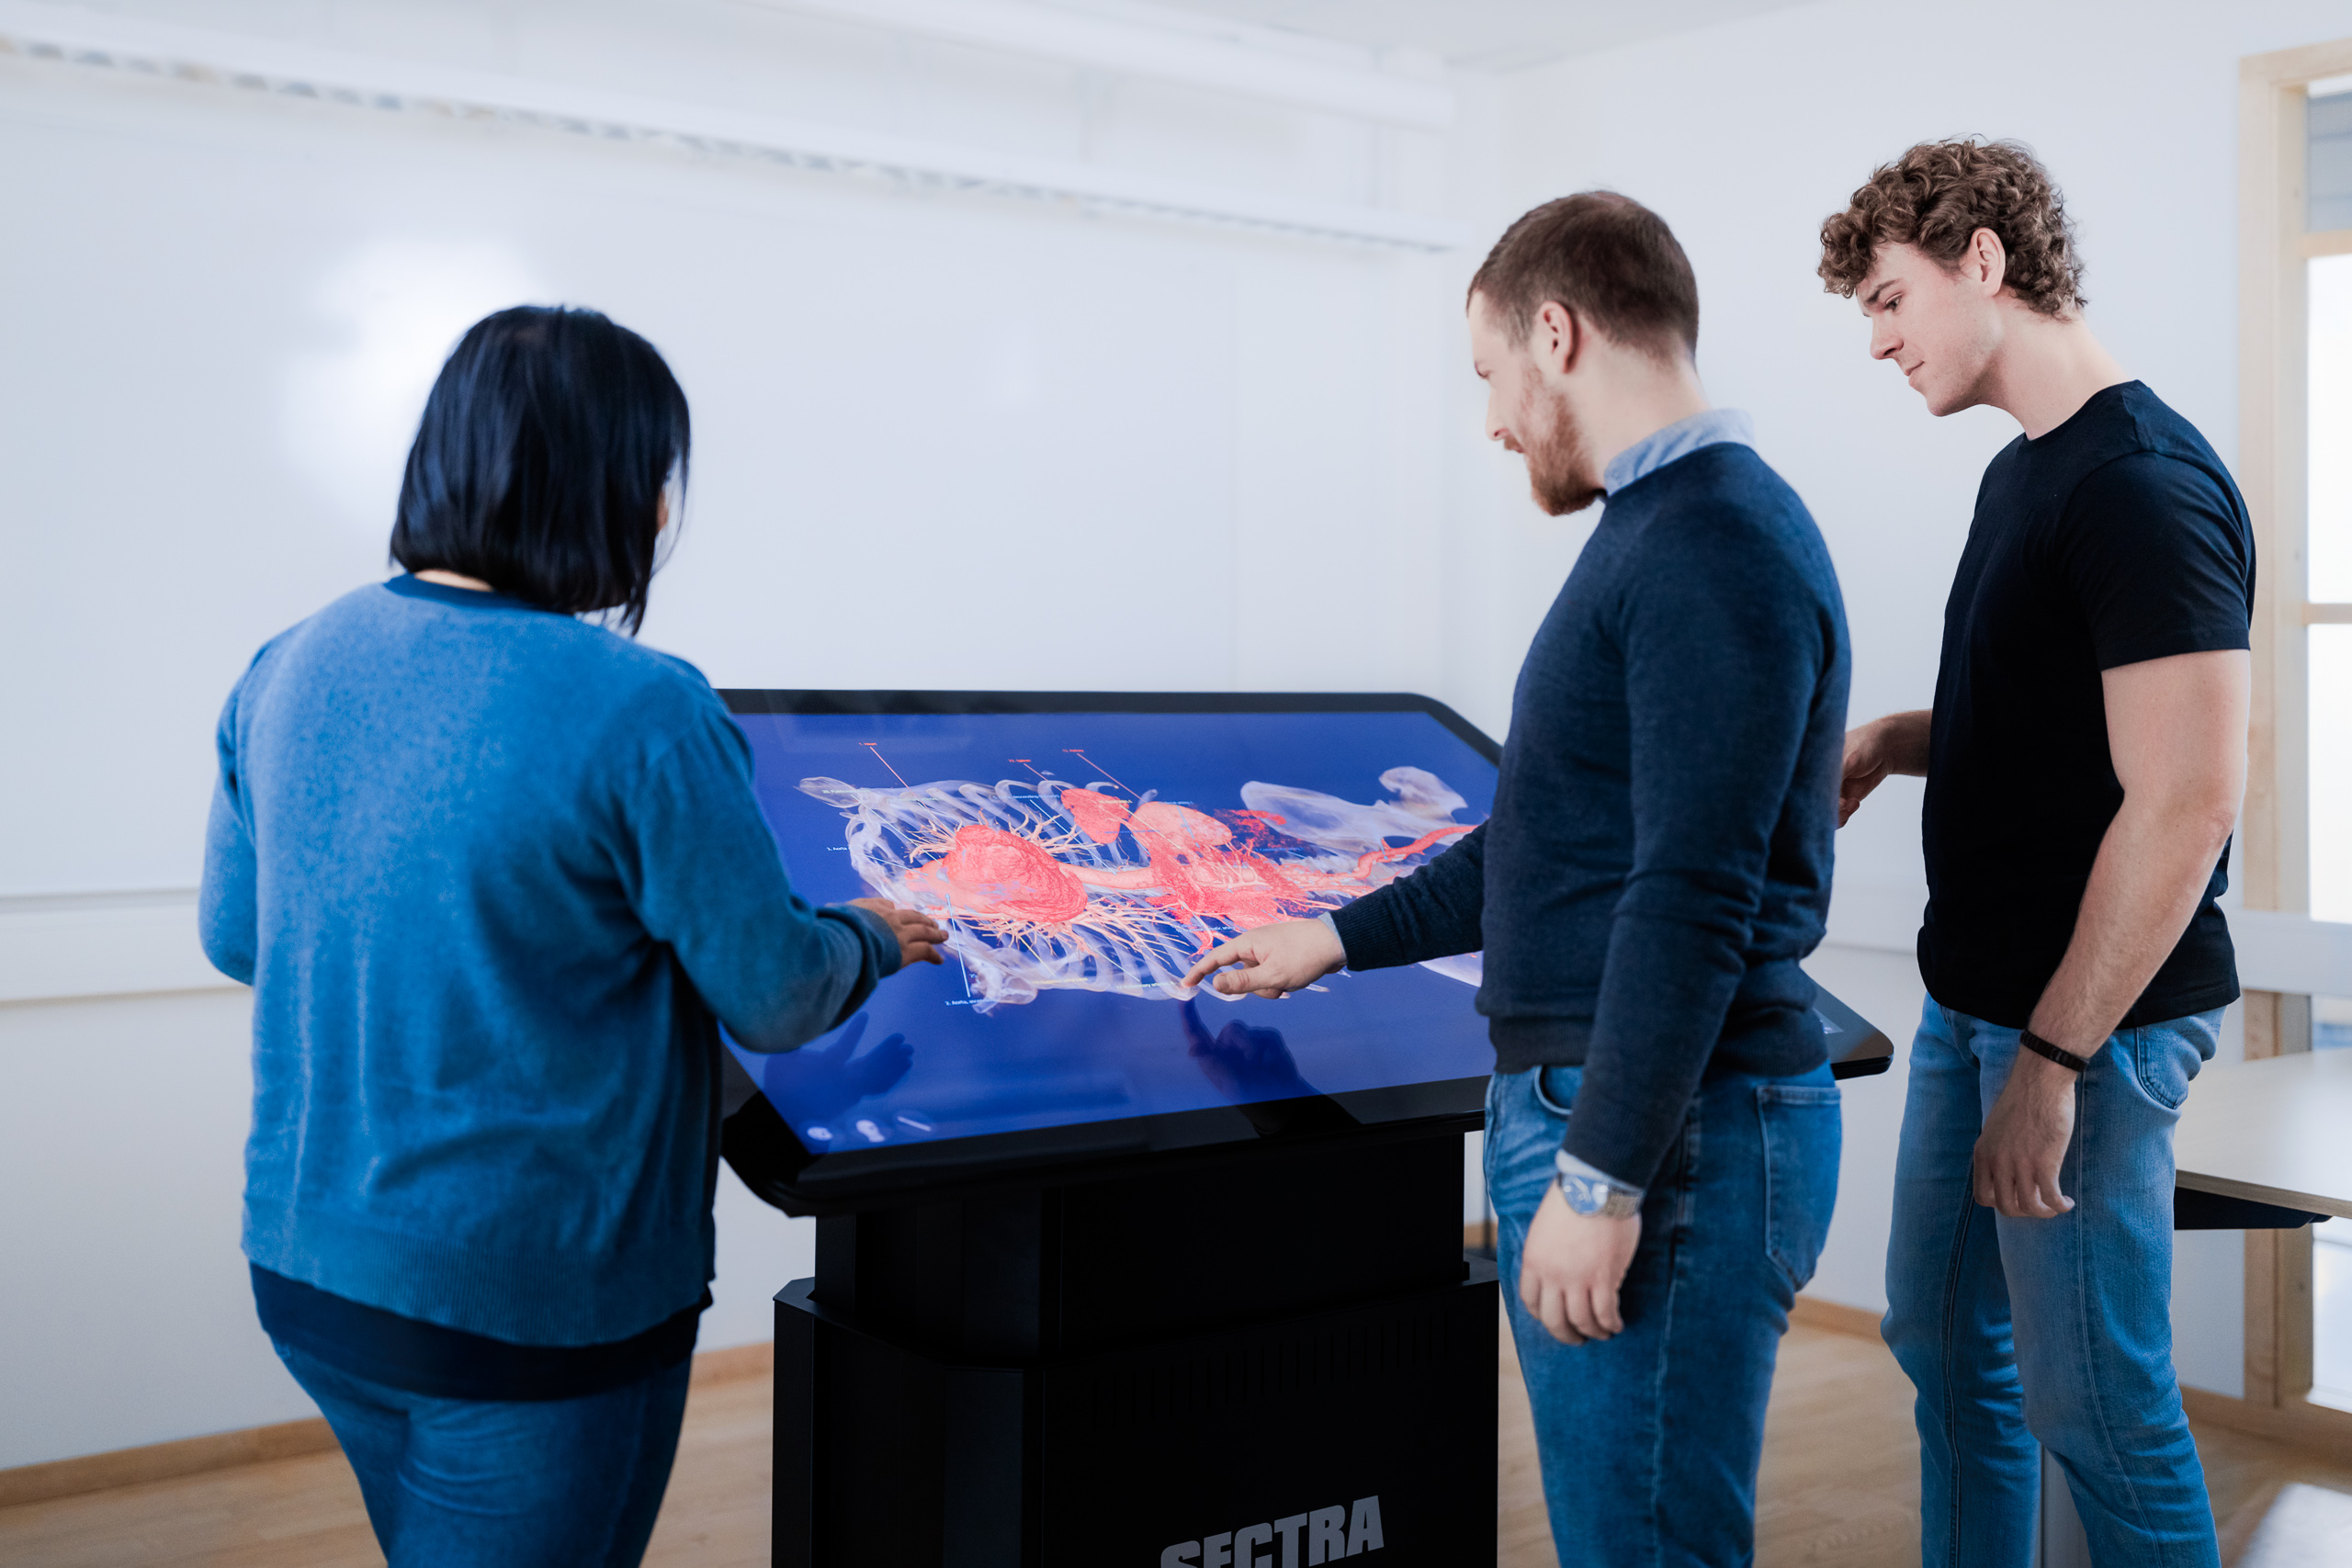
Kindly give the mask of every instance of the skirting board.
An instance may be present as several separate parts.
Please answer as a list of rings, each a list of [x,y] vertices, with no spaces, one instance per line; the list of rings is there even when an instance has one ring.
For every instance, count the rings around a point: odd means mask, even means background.
[[[334,1450],[337,1445],[324,1419],[315,1417],[74,1458],[0,1471],[0,1508],[245,1465],[288,1459]],[[694,1359],[692,1384],[697,1386],[774,1372],[774,1347],[770,1341],[698,1353]]]
[[[2182,1387],[2181,1393],[2186,1412],[2195,1421],[2288,1442],[2323,1455],[2338,1463],[2352,1462],[2352,1413],[2304,1403],[2290,1408],[2259,1405],[2245,1400],[2198,1388]],[[1792,1324],[1881,1342],[1881,1313],[1802,1295],[1792,1304]]]
[[[1792,1325],[1882,1342],[1880,1312],[1800,1294],[1796,1297],[1790,1314]]]
[[[2335,1463],[2352,1462],[2352,1414],[2306,1403],[2289,1407],[2269,1406],[2205,1390],[2185,1387],[2181,1391],[2184,1406],[2191,1420],[2288,1442],[2323,1454]]]
[[[0,1508],[321,1452],[337,1448],[325,1420],[315,1417],[0,1470]]]
[[[2185,1409],[2192,1420],[2285,1441],[2324,1454],[2336,1463],[2352,1461],[2352,1414],[2307,1404],[2286,1409],[2255,1404],[2249,1401],[2200,1389],[2183,1386],[2181,1393]],[[1880,1341],[1880,1313],[1800,1295],[1791,1313],[1792,1324]]]
[[[0,1508],[325,1451],[336,1446],[324,1420],[311,1418],[0,1471]],[[2282,1411],[2196,1388],[2181,1390],[2188,1414],[2195,1420],[2308,1447],[2341,1463],[2352,1458],[2352,1415],[2312,1406]],[[694,1386],[773,1374],[774,1344],[765,1342],[700,1353],[694,1359]],[[1865,1309],[1800,1295],[1793,1305],[1791,1321],[1798,1325],[1877,1340],[1879,1314]],[[1484,1226],[1465,1226],[1465,1245],[1477,1246],[1484,1238]]]

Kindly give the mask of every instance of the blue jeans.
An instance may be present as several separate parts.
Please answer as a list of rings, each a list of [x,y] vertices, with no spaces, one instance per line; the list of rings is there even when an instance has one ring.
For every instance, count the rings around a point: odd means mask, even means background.
[[[2062,1166],[2061,1189],[2076,1205],[2057,1219],[2010,1219],[1972,1201],[1973,1144],[2018,1056],[2019,1032],[1941,1008],[1929,998],[1915,1042],[1897,1168],[1883,1336],[1917,1390],[1924,1568],[2025,1568],[2032,1555],[2043,1444],[2062,1465],[2098,1564],[2217,1566],[2218,1551],[2204,1480],[2172,1368],[2169,1311],[2174,1176],[2172,1132],[2190,1082],[2218,1043],[2220,1011],[2117,1032],[2094,1056],[2077,1089],[2075,1132]]]
[[[351,1376],[281,1342],[277,1352],[327,1419],[359,1482],[371,1525],[392,1568],[633,1568],[644,1554],[671,1470],[686,1399],[691,1360],[629,1385],[578,1399],[513,1403],[449,1399],[412,1393]]]
[[[1770,1377],[1795,1292],[1810,1278],[1831,1222],[1841,1137],[1838,1091],[1826,1066],[1787,1079],[1728,1073],[1708,1078],[1690,1105],[1680,1134],[1645,1192],[1639,1245],[1620,1292],[1625,1331],[1608,1340],[1570,1348],[1555,1340],[1521,1305],[1516,1287],[1527,1230],[1550,1184],[1582,1072],[1557,1066],[1494,1077],[1487,1096],[1484,1171],[1496,1216],[1502,1291],[1531,1402],[1555,1546],[1564,1568],[1713,1568],[1752,1562],[1754,1495]]]

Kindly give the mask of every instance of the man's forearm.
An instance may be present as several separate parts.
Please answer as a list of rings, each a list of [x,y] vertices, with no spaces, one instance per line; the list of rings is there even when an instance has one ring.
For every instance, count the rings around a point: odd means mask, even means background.
[[[1368,969],[1393,966],[1480,950],[1483,946],[1484,823],[1418,870],[1344,907],[1332,917],[1334,932],[1340,938],[1351,968]]]
[[[1642,918],[1621,908],[1612,924],[1600,991],[1575,1109],[1563,1145],[1564,1151],[1620,1184],[1645,1190],[1677,1135],[1718,1041],[1742,975],[1741,942],[1726,931],[1690,921]]]
[[[2174,949],[2202,897],[2231,827],[2214,803],[2191,797],[2135,802],[2128,795],[2102,840],[2065,954],[2035,1009],[2030,1025],[2034,1033],[2076,1055],[2089,1055],[2107,1039]]]
[[[1888,715],[1872,722],[1879,732],[1881,753],[1890,773],[1912,776],[1922,776],[1928,772],[1932,718],[1932,710],[1914,710]]]

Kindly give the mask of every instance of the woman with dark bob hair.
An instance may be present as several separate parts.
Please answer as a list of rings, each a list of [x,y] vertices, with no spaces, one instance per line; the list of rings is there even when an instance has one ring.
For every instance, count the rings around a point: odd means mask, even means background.
[[[247,1153],[243,1238],[262,1326],[340,1439],[391,1565],[637,1564],[651,1530],[676,1446],[699,1314],[709,1303],[724,1025],[750,1050],[786,1052],[837,1025],[906,961],[938,962],[944,931],[877,901],[816,908],[796,895],[754,799],[749,747],[699,672],[583,615],[634,632],[644,613],[673,483],[682,495],[691,439],[684,394],[652,345],[594,310],[516,307],[476,323],[439,373],[406,466],[390,552],[409,574],[347,594],[263,647],[222,712],[200,914],[210,960],[254,990],[254,1119]]]

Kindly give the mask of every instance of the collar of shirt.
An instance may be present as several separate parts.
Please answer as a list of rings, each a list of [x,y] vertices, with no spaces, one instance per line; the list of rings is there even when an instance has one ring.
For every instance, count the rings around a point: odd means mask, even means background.
[[[1658,468],[1704,446],[1725,442],[1754,446],[1752,419],[1742,411],[1712,408],[1657,430],[1617,454],[1608,464],[1602,479],[1605,491],[1613,494]]]

